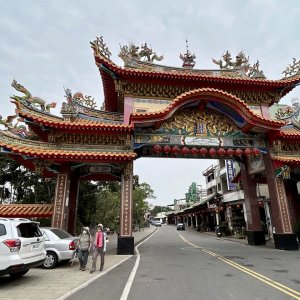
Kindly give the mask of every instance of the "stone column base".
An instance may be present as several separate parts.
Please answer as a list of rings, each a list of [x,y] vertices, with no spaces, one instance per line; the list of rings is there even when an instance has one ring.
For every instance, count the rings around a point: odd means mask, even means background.
[[[265,245],[266,243],[265,239],[265,235],[263,231],[249,231],[248,229],[247,233],[248,241],[248,245],[258,246],[259,245]]]
[[[117,246],[117,255],[134,255],[134,237],[118,237]]]
[[[296,234],[279,234],[273,233],[274,242],[275,246],[275,249],[286,250],[299,250],[299,246],[296,238]]]

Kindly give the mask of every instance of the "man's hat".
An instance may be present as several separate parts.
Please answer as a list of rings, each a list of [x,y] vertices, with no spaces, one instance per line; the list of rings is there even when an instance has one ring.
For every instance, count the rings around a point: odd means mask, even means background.
[[[96,226],[99,227],[103,228],[103,225],[101,223]]]

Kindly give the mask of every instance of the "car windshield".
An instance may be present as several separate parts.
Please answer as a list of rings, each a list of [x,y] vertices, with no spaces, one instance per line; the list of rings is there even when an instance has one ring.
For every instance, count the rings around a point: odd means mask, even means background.
[[[63,230],[55,228],[51,229],[51,231],[61,239],[72,237],[72,235],[68,233]]]

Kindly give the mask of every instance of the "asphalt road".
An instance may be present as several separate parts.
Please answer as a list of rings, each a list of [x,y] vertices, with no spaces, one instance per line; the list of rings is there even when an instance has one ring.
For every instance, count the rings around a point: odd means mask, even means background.
[[[175,226],[161,226],[153,236],[139,247],[140,257],[135,256],[113,270],[71,296],[72,300],[95,299],[119,300],[137,259],[140,259],[138,268],[129,291],[128,297],[122,298],[122,300],[152,300],[169,299],[176,300],[189,299],[193,300],[198,299],[239,299],[270,299],[274,300],[295,299],[300,299],[300,251],[281,251],[264,247],[255,247],[232,242],[192,231],[176,231]]]

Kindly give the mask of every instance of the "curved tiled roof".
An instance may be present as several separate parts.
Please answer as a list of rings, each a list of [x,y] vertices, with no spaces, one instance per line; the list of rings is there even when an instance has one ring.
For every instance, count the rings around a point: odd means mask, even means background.
[[[248,122],[254,124],[261,124],[267,126],[271,126],[274,130],[274,127],[279,129],[279,128],[286,123],[282,121],[276,121],[271,119],[267,119],[253,112],[244,101],[237,97],[229,93],[220,90],[209,88],[202,88],[187,92],[175,98],[173,102],[167,107],[163,110],[157,112],[145,113],[133,113],[131,116],[131,120],[133,123],[138,121],[151,120],[165,119],[169,117],[173,112],[184,104],[191,101],[204,99],[208,100],[207,97],[214,97],[210,100],[212,100],[223,102],[240,113],[244,118]]]
[[[25,156],[30,156],[42,158],[46,159],[59,160],[70,160],[93,161],[116,161],[133,160],[137,155],[132,151],[108,149],[104,149],[98,146],[88,145],[87,144],[85,148],[79,145],[61,145],[53,144],[37,141],[24,140],[6,132],[0,131],[0,146],[5,148],[17,154]]]
[[[94,52],[94,56],[97,63],[104,64],[105,67],[116,74],[113,74],[117,77],[125,76],[123,77],[134,77],[139,79],[143,78],[156,79],[160,79],[170,80],[174,79],[187,80],[191,79],[192,80],[198,79],[203,80],[219,82],[233,82],[242,84],[246,84],[250,86],[281,87],[292,85],[300,81],[300,76],[293,76],[286,78],[278,80],[258,79],[247,77],[237,77],[219,76],[216,74],[222,74],[222,70],[192,70],[188,70],[184,68],[175,68],[157,65],[158,70],[152,70],[132,68],[127,67],[125,68],[120,67],[104,56],[98,53]],[[223,70],[225,74],[228,70],[227,70]],[[230,72],[233,70],[228,71]]]
[[[96,130],[97,132],[101,131],[123,132],[129,133],[134,129],[130,126],[122,123],[102,122],[94,120],[86,119],[76,119],[73,121],[65,120],[62,118],[49,114],[47,114],[27,106],[21,103],[16,111],[19,115],[19,116],[24,118],[29,119],[37,123],[54,128],[73,130]]]
[[[41,218],[44,217],[51,217],[53,213],[53,204],[3,204],[5,205],[0,205],[0,217],[11,218],[28,218],[37,217]]]
[[[286,138],[300,138],[300,130],[295,127],[289,127],[285,128],[282,128],[280,134],[281,137]]]
[[[286,156],[282,155],[276,156],[277,155],[272,155],[272,160],[278,162],[284,163],[285,164],[300,165],[300,156]]]

